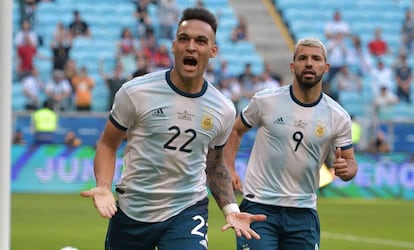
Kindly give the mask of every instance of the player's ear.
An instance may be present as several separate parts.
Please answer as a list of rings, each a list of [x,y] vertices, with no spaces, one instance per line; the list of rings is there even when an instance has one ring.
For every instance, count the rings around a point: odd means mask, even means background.
[[[330,68],[330,64],[328,63],[326,63],[325,69],[325,73],[328,73]]]
[[[212,49],[211,50],[210,58],[214,58],[217,54],[219,49],[217,45],[215,44],[214,44]]]

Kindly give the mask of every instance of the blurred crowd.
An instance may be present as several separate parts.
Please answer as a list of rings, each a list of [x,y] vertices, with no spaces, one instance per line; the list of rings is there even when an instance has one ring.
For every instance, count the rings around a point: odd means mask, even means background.
[[[118,39],[113,41],[116,45],[113,69],[109,72],[105,69],[103,61],[96,62],[99,66],[99,79],[91,75],[88,68],[77,63],[73,58],[71,49],[74,41],[80,37],[84,39],[93,38],[94,31],[82,15],[82,10],[74,9],[71,22],[58,22],[50,40],[35,33],[34,27],[37,23],[36,18],[42,18],[35,14],[37,6],[47,0],[20,0],[21,27],[15,33],[14,42],[18,60],[15,66],[15,84],[22,84],[23,94],[26,99],[25,110],[38,110],[45,99],[49,101],[56,112],[73,111],[88,112],[93,111],[93,88],[106,87],[108,91],[107,110],[111,108],[114,95],[123,83],[135,77],[154,71],[170,68],[173,63],[169,48],[164,41],[170,41],[174,38],[175,26],[180,16],[180,9],[175,0],[132,0],[131,14],[136,18],[136,27],[120,27]],[[414,26],[413,11],[406,8],[404,20],[399,27],[400,31],[401,47],[394,51],[383,36],[381,27],[373,27],[371,40],[365,42],[351,29],[351,25],[343,20],[341,10],[335,10],[331,19],[325,25],[325,42],[328,52],[328,60],[332,68],[324,80],[325,92],[339,102],[343,101],[340,97],[345,93],[351,93],[369,98],[375,111],[380,113],[382,109],[401,103],[412,104],[412,68],[410,64],[413,54]],[[262,89],[271,87],[275,88],[286,84],[281,76],[265,62],[264,70],[259,74],[253,72],[251,63],[246,63],[242,72],[233,72],[228,68],[229,61],[221,59],[210,63],[204,77],[214,84],[229,98],[234,102],[238,111],[246,105],[254,93]],[[228,37],[229,42],[249,41],[248,24],[243,16],[238,16],[237,23]],[[38,61],[51,64],[52,70],[48,76],[39,75]],[[149,5],[156,6],[159,20],[154,22],[148,13]],[[50,47],[52,57],[48,58],[38,53],[40,46]],[[196,4],[203,7],[203,1],[199,0]],[[104,86],[95,83],[103,80]],[[393,62],[383,59],[393,57]],[[50,45],[44,42],[50,41]]]
[[[339,96],[345,92],[350,92],[362,95],[371,94],[372,102],[377,111],[387,106],[403,102],[411,105],[412,89],[412,68],[409,62],[413,57],[414,24],[413,13],[411,9],[405,10],[405,18],[400,28],[401,44],[397,51],[392,51],[387,40],[382,35],[382,31],[381,27],[373,27],[373,31],[371,39],[363,43],[358,34],[351,31],[350,24],[342,19],[342,14],[339,9],[334,12],[332,20],[328,21],[325,26],[325,32],[326,44],[328,52],[328,60],[331,66],[330,71],[325,80],[327,92],[336,100],[341,101]],[[389,58],[392,58],[392,62],[390,62]]]
[[[413,58],[414,22],[412,9],[405,9],[404,19],[400,27],[400,46],[391,48],[388,40],[384,37],[382,28],[373,26],[371,39],[363,42],[358,33],[352,31],[350,23],[345,21],[340,10],[335,10],[331,20],[325,23],[325,42],[328,54],[328,61],[331,67],[329,73],[325,78],[324,86],[326,93],[344,106],[356,99],[369,100],[357,103],[367,103],[372,111],[371,124],[373,119],[379,119],[397,105],[401,105],[409,107],[412,103],[413,91],[412,81],[413,75],[411,63]],[[389,152],[389,147],[387,142],[388,137],[385,131],[381,130],[378,124],[372,124],[373,131],[362,131],[362,133],[371,133],[370,139],[367,143],[367,149],[377,152]],[[354,142],[358,151],[359,139]],[[354,96],[348,100],[345,96]],[[353,117],[359,115],[350,112]],[[352,120],[357,123],[358,118]]]
[[[23,93],[26,98],[25,110],[37,110],[44,98],[52,102],[55,111],[92,111],[93,97],[93,88],[100,87],[95,83],[99,80],[103,80],[108,91],[108,99],[107,110],[111,108],[113,98],[116,92],[123,83],[135,77],[154,71],[171,68],[173,61],[170,53],[170,49],[164,41],[170,41],[174,38],[175,26],[180,16],[180,9],[175,0],[138,0],[132,1],[136,7],[131,11],[136,19],[136,28],[120,27],[120,37],[114,41],[116,47],[113,71],[105,70],[104,61],[97,62],[99,66],[99,79],[94,78],[87,67],[78,65],[71,54],[71,50],[74,40],[80,37],[88,39],[93,37],[93,31],[90,24],[82,17],[82,10],[74,9],[71,23],[58,22],[51,39],[44,39],[36,33],[33,27],[36,23],[35,16],[36,7],[44,1],[26,0],[20,2],[27,7],[21,7],[26,11],[22,18],[20,30],[15,34],[15,45],[17,52],[18,60],[15,73],[19,84],[23,84]],[[221,59],[220,63],[211,62],[205,74],[206,79],[210,81],[225,93],[239,108],[257,91],[266,87],[276,87],[282,85],[282,78],[267,65],[261,74],[254,74],[250,62],[246,64],[243,72],[230,72],[227,61]],[[248,41],[248,30],[244,17],[240,16],[228,39],[233,43],[240,41]],[[40,76],[38,68],[35,62],[51,63],[52,69],[50,76]],[[37,53],[39,46],[50,46],[52,58],[48,58]],[[156,6],[159,19],[155,22],[151,18],[148,13],[149,4]],[[51,40],[50,44],[43,44],[42,40]],[[195,3],[200,6],[204,5],[201,0]],[[154,27],[154,22],[159,27]]]

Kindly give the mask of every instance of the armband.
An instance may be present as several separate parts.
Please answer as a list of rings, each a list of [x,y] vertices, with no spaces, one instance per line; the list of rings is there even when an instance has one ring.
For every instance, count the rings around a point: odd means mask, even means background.
[[[240,211],[239,206],[235,203],[232,203],[225,205],[222,209],[223,214],[226,216],[231,213],[239,213]]]

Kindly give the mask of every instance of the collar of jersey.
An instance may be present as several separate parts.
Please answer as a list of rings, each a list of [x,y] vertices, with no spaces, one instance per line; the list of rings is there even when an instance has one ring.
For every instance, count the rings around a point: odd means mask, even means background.
[[[315,102],[311,103],[303,103],[298,100],[294,95],[293,92],[293,88],[291,84],[289,88],[290,95],[293,101],[299,105],[305,107],[312,107],[317,105],[320,101],[322,99],[323,93],[321,93],[319,97]]]
[[[207,86],[208,86],[207,82],[204,78],[204,81],[202,89],[198,93],[192,94],[184,92],[177,88],[172,82],[170,78],[170,74],[171,70],[167,70],[166,73],[165,77],[168,84],[172,89],[173,90],[178,94],[186,97],[193,98],[199,97],[203,95],[207,90]]]

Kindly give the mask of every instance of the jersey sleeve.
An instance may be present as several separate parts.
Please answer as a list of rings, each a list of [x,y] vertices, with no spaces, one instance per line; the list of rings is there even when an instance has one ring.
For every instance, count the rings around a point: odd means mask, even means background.
[[[251,128],[252,127],[256,126],[259,122],[259,114],[260,114],[259,110],[256,96],[253,96],[246,107],[242,110],[241,114],[241,118],[243,122],[246,126]]]
[[[347,149],[351,148],[353,146],[352,141],[352,135],[351,131],[352,123],[351,119],[349,115],[345,113],[336,121],[338,121],[337,126],[337,135],[335,139],[335,146],[340,148],[344,150]]]
[[[229,102],[229,112],[227,112],[223,119],[220,123],[221,125],[221,129],[218,134],[212,141],[209,145],[210,148],[220,148],[224,147],[224,146],[227,141],[228,137],[229,137],[233,127],[235,121],[236,113],[234,105],[232,102]]]
[[[133,105],[132,101],[125,88],[121,87],[117,92],[115,96],[114,101],[111,112],[110,111],[110,116],[113,123],[117,123],[115,125],[121,129],[128,129],[133,123],[136,116],[135,106]]]

